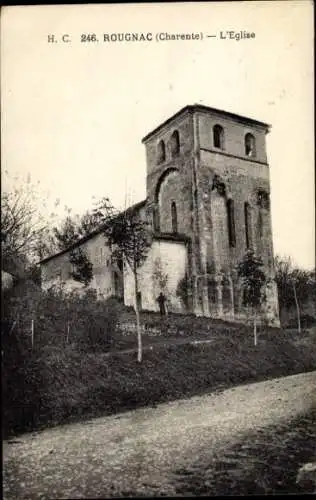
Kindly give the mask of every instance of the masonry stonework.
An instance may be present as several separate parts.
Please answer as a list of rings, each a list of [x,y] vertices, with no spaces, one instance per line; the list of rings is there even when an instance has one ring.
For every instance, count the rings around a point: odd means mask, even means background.
[[[188,274],[189,293],[192,297],[192,313],[210,316],[242,319],[246,316],[242,306],[241,288],[236,275],[236,266],[250,247],[264,260],[266,275],[274,279],[270,199],[270,183],[266,149],[266,135],[270,128],[263,123],[196,104],[185,108],[145,137],[143,141],[146,147],[147,167],[147,201],[152,210],[155,231],[164,233],[175,230],[189,239],[191,244],[188,248]],[[269,310],[269,321],[278,325],[278,303],[276,287],[272,284],[267,291]],[[175,130],[179,133],[179,154],[171,154],[170,140]],[[157,158],[157,145],[164,141],[165,157]],[[221,131],[220,145],[214,135],[214,126]],[[172,204],[176,206],[178,222],[175,228]],[[252,150],[247,149],[247,137],[251,139]]]

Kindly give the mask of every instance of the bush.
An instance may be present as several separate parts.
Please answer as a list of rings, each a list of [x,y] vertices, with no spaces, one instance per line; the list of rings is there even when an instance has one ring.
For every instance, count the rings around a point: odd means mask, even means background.
[[[2,298],[2,389],[4,408],[4,424],[3,429],[5,433],[15,430],[24,430],[36,427],[43,418],[48,421],[54,413],[54,404],[51,398],[50,386],[47,377],[49,373],[47,362],[64,368],[64,352],[69,356],[71,345],[77,346],[76,352],[89,351],[106,351],[112,346],[118,320],[118,306],[116,300],[98,301],[95,293],[89,291],[81,296],[75,293],[66,294],[61,288],[53,288],[45,292],[29,283],[23,283],[23,285],[9,291]],[[31,320],[34,320],[34,341],[32,347],[31,332]]]
[[[79,344],[81,349],[107,349],[111,346],[115,333],[118,320],[118,302],[114,299],[98,300],[94,290],[87,290],[83,295],[76,292],[66,293],[62,287],[53,287],[46,291],[31,287],[24,287],[22,291],[14,291],[5,297],[5,320],[11,325],[16,322],[15,330],[19,332],[19,337],[24,339],[31,348],[31,327],[33,319],[34,335],[34,349],[40,349],[47,345],[64,346],[69,343]]]
[[[90,294],[86,294],[85,299],[79,312],[82,316],[80,319],[82,326],[76,337],[81,349],[86,350],[100,351],[109,350],[114,343],[116,327],[117,327],[119,310],[119,305],[116,299],[112,298],[105,301],[95,301],[95,297]]]

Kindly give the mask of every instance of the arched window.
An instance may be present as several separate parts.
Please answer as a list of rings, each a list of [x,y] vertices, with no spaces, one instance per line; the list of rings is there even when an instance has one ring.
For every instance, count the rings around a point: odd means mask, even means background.
[[[172,227],[172,231],[173,233],[177,233],[178,231],[177,210],[175,201],[174,203],[173,201],[171,204],[171,213]]]
[[[228,228],[229,244],[231,247],[235,247],[236,245],[235,220],[234,215],[234,202],[232,199],[228,199],[227,202],[227,208],[228,224]]]
[[[158,143],[157,150],[157,163],[161,163],[166,160],[165,144],[163,140],[162,140]]]
[[[215,125],[213,128],[213,141],[214,147],[221,149],[224,149],[224,131],[223,127],[219,125]]]
[[[250,206],[248,202],[247,201],[244,205],[245,228],[246,243],[246,247],[247,249],[251,248],[252,244],[251,237],[251,211]]]
[[[249,157],[253,157],[256,156],[256,150],[255,139],[253,135],[249,133],[248,132],[245,136],[245,155]]]
[[[179,132],[176,130],[175,130],[172,135],[170,141],[170,145],[171,153],[172,157],[179,155],[180,151],[180,141]]]

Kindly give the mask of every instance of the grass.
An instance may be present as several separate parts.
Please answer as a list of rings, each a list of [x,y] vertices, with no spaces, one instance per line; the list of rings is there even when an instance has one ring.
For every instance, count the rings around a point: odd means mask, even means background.
[[[269,329],[261,333],[258,346],[254,347],[251,330],[241,325],[230,325],[223,322],[212,322],[203,318],[187,318],[167,319],[174,325],[177,320],[184,334],[196,338],[195,331],[199,331],[201,336],[206,335],[206,324],[213,340],[211,344],[155,345],[153,350],[145,350],[142,364],[136,363],[136,352],[114,353],[110,356],[100,353],[87,353],[80,351],[74,346],[44,348],[29,355],[20,369],[20,379],[7,378],[4,420],[6,434],[17,433],[109,414],[210,392],[241,384],[310,371],[316,368],[316,343],[307,334],[299,341],[296,333],[287,334],[280,330]],[[159,317],[152,317],[152,321],[160,321]],[[132,344],[135,348],[135,337]]]
[[[182,339],[204,340],[216,338],[219,336],[228,336],[253,338],[253,326],[239,323],[230,322],[219,319],[212,319],[185,314],[171,314],[167,317],[161,317],[159,313],[142,311],[141,316],[143,346],[152,345],[166,341],[170,342]],[[119,312],[119,325],[112,342],[112,350],[114,351],[135,348],[136,344],[135,314],[132,308],[120,307]],[[258,326],[258,337],[263,341],[277,335],[283,335],[282,330],[275,328],[268,328]],[[286,335],[292,339],[298,339],[297,330],[286,331]],[[302,332],[302,337],[309,337],[308,329]]]
[[[176,490],[179,495],[193,496],[216,495],[248,495],[313,493],[313,487],[309,485],[304,488],[296,483],[297,474],[300,467],[306,463],[316,461],[316,446],[315,415],[309,413],[280,426],[274,426],[243,437],[238,443],[210,462],[207,456],[195,463],[188,469],[182,469],[175,471],[177,485]]]

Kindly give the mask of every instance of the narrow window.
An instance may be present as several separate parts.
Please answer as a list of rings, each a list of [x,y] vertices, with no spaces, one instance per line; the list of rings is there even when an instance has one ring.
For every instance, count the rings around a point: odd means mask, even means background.
[[[153,210],[153,228],[155,232],[159,232],[160,230],[160,224],[159,213],[159,209],[156,205]]]
[[[161,163],[165,161],[166,157],[165,150],[165,144],[163,140],[162,140],[158,143],[157,150],[157,163]]]
[[[245,226],[246,246],[247,250],[248,249],[250,248],[252,244],[251,239],[251,215],[250,206],[248,202],[247,201],[244,205]]]
[[[262,214],[261,210],[259,210],[258,219],[258,226],[259,238],[262,238],[263,236],[263,221]]]
[[[245,137],[245,155],[249,157],[253,157],[256,156],[255,143],[255,139],[253,135],[249,133],[247,133]]]
[[[224,132],[223,127],[222,127],[219,125],[215,125],[213,128],[213,141],[214,147],[221,149],[224,149]]]
[[[171,204],[171,209],[172,227],[172,231],[173,233],[177,233],[178,231],[177,211],[177,210],[175,201],[174,203],[173,201]]]
[[[228,228],[229,244],[231,247],[235,247],[236,245],[235,221],[234,214],[234,201],[230,198],[227,202],[227,206],[228,224]]]
[[[179,133],[176,129],[172,134],[170,144],[171,149],[171,153],[172,157],[178,156],[180,152],[180,142]]]

